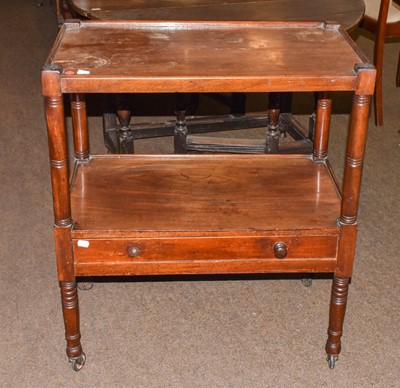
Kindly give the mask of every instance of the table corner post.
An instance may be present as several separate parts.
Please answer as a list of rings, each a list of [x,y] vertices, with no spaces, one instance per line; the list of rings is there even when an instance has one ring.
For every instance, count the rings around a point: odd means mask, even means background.
[[[67,355],[75,371],[81,370],[85,362],[85,357],[80,343],[79,312],[77,288],[75,275],[71,233],[72,223],[69,183],[67,139],[65,121],[63,95],[61,88],[61,68],[53,65],[46,65],[42,71],[42,92],[45,99],[45,105],[50,161],[50,165],[53,199],[54,221],[54,233],[58,274],[61,291],[61,297],[67,346]]]

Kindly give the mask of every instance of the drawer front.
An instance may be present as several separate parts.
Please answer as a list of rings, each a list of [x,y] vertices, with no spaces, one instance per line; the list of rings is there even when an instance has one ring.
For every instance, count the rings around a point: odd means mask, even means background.
[[[338,237],[329,235],[320,236],[248,237],[215,237],[183,238],[158,238],[136,239],[105,239],[73,240],[74,248],[74,263],[110,263],[154,262],[207,261],[263,260],[318,259],[336,259]]]

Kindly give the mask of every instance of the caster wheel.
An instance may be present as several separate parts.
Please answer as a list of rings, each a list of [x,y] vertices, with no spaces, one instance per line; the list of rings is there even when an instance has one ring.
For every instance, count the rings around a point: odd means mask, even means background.
[[[338,357],[337,355],[327,355],[327,359],[328,363],[330,369],[334,369],[336,361],[337,361]]]
[[[301,279],[302,284],[306,287],[308,288],[312,286],[313,280],[312,278],[305,278]]]
[[[94,284],[93,282],[79,282],[77,285],[78,288],[83,291],[91,290],[93,288]]]
[[[77,372],[81,370],[85,364],[86,360],[86,356],[83,352],[79,357],[71,359],[70,360],[72,368],[75,372]]]

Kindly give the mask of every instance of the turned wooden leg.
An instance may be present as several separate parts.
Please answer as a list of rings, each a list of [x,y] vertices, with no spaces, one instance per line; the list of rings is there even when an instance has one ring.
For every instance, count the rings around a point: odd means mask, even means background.
[[[132,132],[130,129],[129,125],[131,117],[131,112],[129,111],[118,110],[117,115],[120,123],[120,127],[118,132],[118,136],[119,154],[134,154],[134,141]]]
[[[332,106],[332,100],[328,98],[328,96],[326,92],[322,93],[319,93],[316,110],[316,116],[313,135],[313,156],[315,161],[325,160],[327,157],[329,136],[330,122]]]
[[[79,308],[78,301],[77,286],[75,281],[71,281],[69,282],[60,282],[62,302],[62,306],[64,321],[67,345],[66,352],[74,370],[79,371],[84,365],[86,358],[81,346],[80,339],[81,337],[79,325]]]
[[[133,134],[130,128],[131,115],[130,96],[125,94],[120,94],[122,95],[117,95],[117,115],[120,125],[118,133],[118,146],[120,154],[134,154],[134,139]]]
[[[333,369],[338,356],[341,350],[341,339],[344,319],[347,300],[349,282],[349,278],[339,278],[335,276],[333,280],[331,296],[329,319],[328,338],[326,345],[326,351],[328,359],[329,367]]]
[[[279,153],[279,140],[281,133],[279,129],[278,123],[279,119],[280,111],[279,109],[272,109],[272,108],[268,110],[268,122],[266,136],[266,142],[265,153]]]
[[[292,113],[292,105],[293,93],[291,92],[271,92],[268,99],[269,101],[268,105],[268,109],[279,109],[281,113]]]
[[[357,229],[357,217],[362,171],[371,96],[367,95],[354,95],[353,100],[346,154],[342,192],[341,214],[338,223],[340,227],[340,235],[338,247],[338,258],[332,288],[328,334],[326,349],[330,369],[334,368],[336,360],[341,349],[341,339],[347,299],[349,280],[352,275]],[[325,143],[328,139],[324,136],[320,137],[316,131],[316,149],[313,156],[324,156]],[[323,116],[327,116],[316,129],[321,128],[321,135],[325,132],[324,128],[327,127],[328,114],[330,109],[329,104],[323,103],[320,107]],[[359,69],[360,73],[369,69]],[[369,73],[365,73],[360,75],[366,77]]]
[[[174,152],[177,154],[187,154],[187,142],[188,130],[186,124],[186,110],[178,110],[176,113],[177,117],[176,119],[176,123],[174,131]]]
[[[87,117],[85,97],[83,94],[70,94],[71,104],[71,113],[73,126],[74,140],[74,153],[75,159],[80,160],[88,160],[89,156],[89,141],[88,130]]]
[[[53,194],[55,249],[57,264],[58,277],[61,289],[62,305],[67,343],[67,354],[75,371],[81,370],[85,362],[85,356],[82,350],[80,342],[78,300],[74,271],[74,266],[71,231],[73,225],[69,192],[68,154],[63,99],[62,93],[50,87],[45,98],[50,160],[50,166]],[[89,153],[88,146],[85,103],[82,95],[74,95],[72,101],[72,114],[74,129],[74,133],[77,138],[75,142],[75,157],[82,159],[88,158]],[[60,69],[50,67],[44,70],[42,74],[44,85],[60,85]]]

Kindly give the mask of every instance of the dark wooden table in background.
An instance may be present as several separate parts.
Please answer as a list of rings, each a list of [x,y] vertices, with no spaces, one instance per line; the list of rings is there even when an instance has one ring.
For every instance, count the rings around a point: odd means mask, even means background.
[[[90,19],[109,20],[220,20],[233,21],[237,20],[274,21],[280,20],[285,21],[335,21],[342,25],[343,29],[349,30],[356,27],[363,17],[365,5],[363,0],[309,0],[305,1],[293,0],[179,0],[172,1],[153,0],[68,0],[77,13]]]

